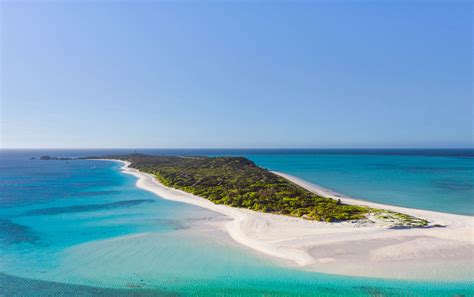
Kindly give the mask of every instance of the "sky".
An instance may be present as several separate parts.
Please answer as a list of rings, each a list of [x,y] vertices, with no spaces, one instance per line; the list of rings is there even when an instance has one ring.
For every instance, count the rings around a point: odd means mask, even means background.
[[[0,148],[459,148],[474,147],[472,15],[472,1],[148,1],[5,1],[0,1],[0,121]]]

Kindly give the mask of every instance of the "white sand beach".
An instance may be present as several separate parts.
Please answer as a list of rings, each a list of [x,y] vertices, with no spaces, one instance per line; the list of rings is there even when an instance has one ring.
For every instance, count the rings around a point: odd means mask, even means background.
[[[330,273],[348,275],[406,279],[453,280],[474,280],[474,221],[473,217],[385,205],[359,200],[336,193],[300,179],[283,173],[275,173],[309,190],[324,196],[339,199],[345,204],[364,205],[408,214],[445,226],[432,228],[392,229],[377,222],[353,222],[331,223],[312,221],[287,216],[262,213],[244,209],[215,204],[210,201],[182,191],[163,186],[153,176],[128,167],[129,163],[124,162],[123,172],[138,177],[136,185],[165,199],[187,203],[206,208],[225,215],[232,219],[228,222],[222,222],[221,228],[225,229],[233,240],[260,253],[301,269]]]

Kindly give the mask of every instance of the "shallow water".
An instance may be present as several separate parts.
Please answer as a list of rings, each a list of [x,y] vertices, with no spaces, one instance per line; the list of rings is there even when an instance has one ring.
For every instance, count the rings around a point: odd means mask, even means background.
[[[458,282],[451,280],[432,282],[401,281],[337,276],[303,271],[282,266],[234,243],[221,231],[216,231],[215,225],[227,218],[204,209],[161,199],[135,187],[136,177],[120,173],[119,163],[103,161],[51,161],[29,160],[30,152],[3,154],[0,163],[0,295],[11,296],[71,296],[72,292],[77,295],[103,296],[142,295],[258,295],[283,296],[294,295],[337,296],[446,296],[458,294],[469,296],[474,295],[474,285],[470,282]],[[274,166],[277,155],[251,157],[258,163]],[[291,170],[272,168],[292,174]],[[282,161],[279,166],[290,163],[294,161]]]

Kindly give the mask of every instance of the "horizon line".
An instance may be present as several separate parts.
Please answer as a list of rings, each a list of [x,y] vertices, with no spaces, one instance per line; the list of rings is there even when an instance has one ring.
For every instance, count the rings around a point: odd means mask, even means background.
[[[177,147],[163,148],[147,148],[119,147],[112,147],[90,148],[61,148],[0,148],[0,150],[467,150],[474,150],[474,147],[402,147],[398,148],[382,147],[366,147],[350,148],[352,147],[342,148],[334,147],[330,148],[326,148],[316,147],[308,148],[300,147],[302,148],[294,147],[290,148],[280,147],[273,147],[269,148],[255,147],[254,148],[250,147],[223,148],[215,147],[208,147],[182,148]]]

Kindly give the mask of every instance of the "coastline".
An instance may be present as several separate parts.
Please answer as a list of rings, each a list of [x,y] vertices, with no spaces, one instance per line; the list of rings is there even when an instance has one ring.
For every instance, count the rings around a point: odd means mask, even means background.
[[[356,223],[352,222],[330,223],[311,221],[287,216],[257,212],[245,209],[215,204],[205,199],[180,190],[169,188],[161,184],[151,175],[128,167],[130,163],[119,160],[111,160],[123,163],[122,172],[138,177],[136,186],[154,193],[162,198],[206,208],[225,215],[233,219],[221,226],[234,241],[251,249],[305,270],[346,275],[404,279],[441,280],[445,281],[470,280],[474,279],[474,221],[473,217],[385,205],[359,200],[339,194],[292,176],[277,172],[273,172],[319,195],[341,200],[343,203],[375,207],[404,213],[426,219],[434,223],[444,225],[444,228],[418,228],[398,230],[388,228],[376,223]]]

